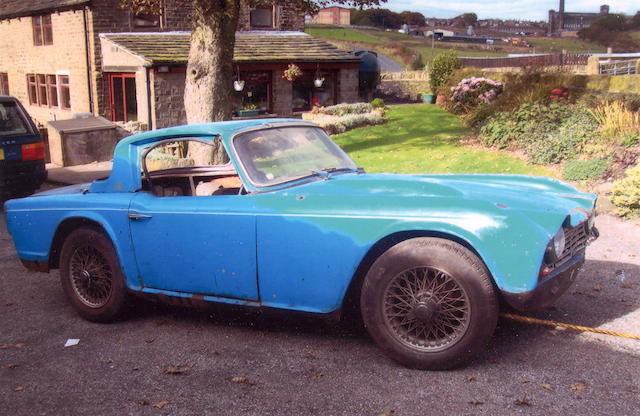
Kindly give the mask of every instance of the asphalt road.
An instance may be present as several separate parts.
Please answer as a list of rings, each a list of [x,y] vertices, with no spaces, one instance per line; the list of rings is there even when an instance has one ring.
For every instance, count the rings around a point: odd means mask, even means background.
[[[246,311],[222,306],[202,311],[140,302],[125,321],[109,325],[85,322],[75,314],[62,293],[57,274],[26,273],[19,262],[1,216],[0,235],[0,414],[5,415],[345,415],[543,415],[638,415],[640,411],[640,341],[529,325],[503,319],[488,349],[466,368],[441,372],[427,372],[403,368],[386,358],[362,330],[334,325],[318,319],[284,313]],[[588,260],[578,281],[553,309],[531,315],[559,321],[640,334],[640,223],[624,223],[612,217],[600,217],[597,222],[603,236],[588,249]],[[72,337],[80,340],[78,345],[64,348],[65,342]]]

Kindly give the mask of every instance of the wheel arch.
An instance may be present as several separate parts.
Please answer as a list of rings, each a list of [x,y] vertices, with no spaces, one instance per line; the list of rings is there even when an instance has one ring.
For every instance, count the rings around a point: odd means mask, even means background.
[[[466,240],[454,234],[440,231],[428,230],[411,230],[409,231],[401,231],[390,234],[380,239],[370,248],[361,261],[352,278],[342,302],[342,310],[351,313],[359,311],[360,293],[365,276],[377,258],[389,249],[397,244],[410,239],[424,237],[440,238],[452,241],[461,245],[469,250],[478,257],[488,271],[490,279],[496,290],[498,290],[494,277],[483,256]]]
[[[55,269],[59,268],[60,254],[65,240],[73,231],[79,228],[88,226],[97,228],[113,241],[113,240],[102,223],[94,219],[80,216],[75,216],[64,219],[58,226],[54,234],[50,249],[49,260],[49,269]]]

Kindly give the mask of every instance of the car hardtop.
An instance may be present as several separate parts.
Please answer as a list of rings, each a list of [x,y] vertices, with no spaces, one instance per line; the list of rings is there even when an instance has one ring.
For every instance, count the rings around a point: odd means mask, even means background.
[[[241,169],[233,148],[232,141],[235,136],[244,132],[263,129],[302,126],[320,128],[314,123],[300,119],[286,118],[276,118],[272,119],[259,119],[226,121],[178,126],[149,131],[130,136],[120,141],[115,147],[112,171],[108,178],[93,182],[90,188],[91,193],[134,192],[140,189],[141,183],[141,172],[140,159],[143,152],[153,144],[174,139],[193,138],[208,141],[220,139],[237,171],[245,184],[249,183]]]

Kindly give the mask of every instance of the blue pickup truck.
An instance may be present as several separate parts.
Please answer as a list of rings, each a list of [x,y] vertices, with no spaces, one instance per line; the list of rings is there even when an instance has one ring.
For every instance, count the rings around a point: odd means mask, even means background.
[[[0,95],[0,197],[24,196],[32,193],[40,187],[47,177],[45,166],[45,151],[43,141],[34,123],[24,108],[17,99],[13,97]]]

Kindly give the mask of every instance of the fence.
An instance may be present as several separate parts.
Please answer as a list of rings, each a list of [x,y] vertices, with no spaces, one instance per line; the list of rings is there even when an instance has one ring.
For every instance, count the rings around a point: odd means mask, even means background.
[[[599,62],[599,74],[613,75],[636,74],[639,60],[618,60],[620,61]]]
[[[483,68],[528,67],[562,66],[569,65],[586,65],[590,55],[586,54],[560,54],[540,54],[527,56],[507,57],[462,57],[461,60],[464,66]]]

